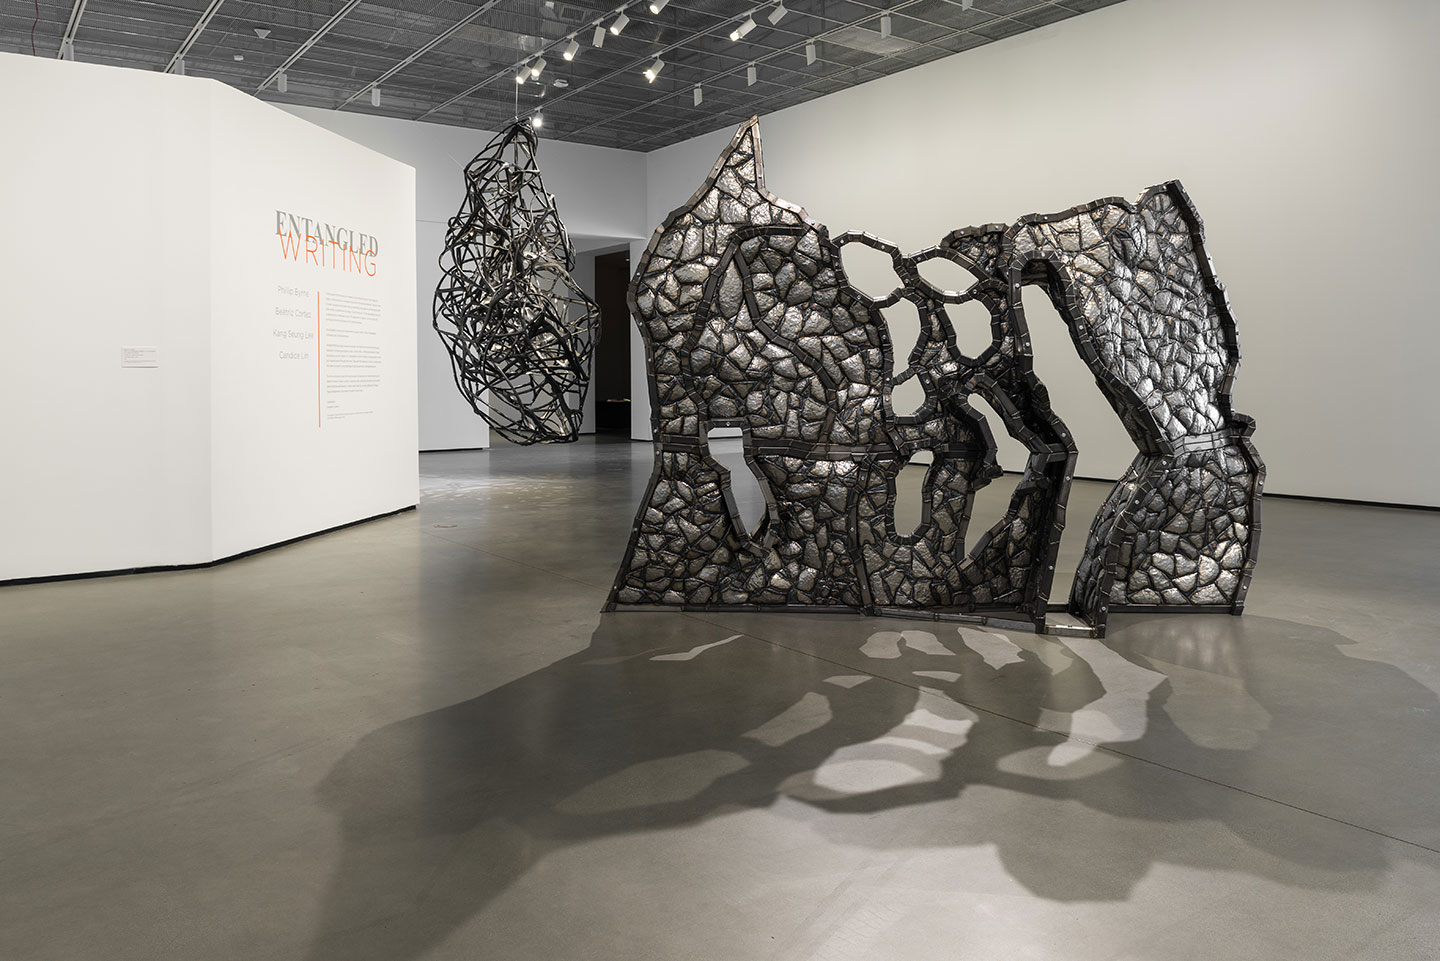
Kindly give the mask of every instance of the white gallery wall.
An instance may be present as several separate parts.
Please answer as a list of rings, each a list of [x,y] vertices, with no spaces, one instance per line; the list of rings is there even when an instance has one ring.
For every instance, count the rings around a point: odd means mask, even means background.
[[[440,276],[438,261],[449,219],[457,214],[465,194],[463,169],[493,136],[494,132],[306,107],[285,107],[290,112],[413,167],[416,171],[417,348],[418,352],[420,450],[437,450],[488,447],[489,431],[455,387],[449,355],[432,325],[432,298]],[[651,228],[646,222],[645,157],[638,152],[540,139],[537,155],[545,188],[554,198],[577,251],[592,250],[647,236]],[[593,401],[587,399],[587,423],[593,424]]]
[[[1360,6],[1337,0],[1128,0],[1103,9],[760,118],[768,187],[838,233],[852,228],[878,234],[911,251],[931,246],[952,228],[1050,212],[1106,196],[1134,197],[1151,184],[1181,179],[1205,218],[1209,248],[1235,308],[1243,357],[1234,396],[1236,409],[1258,418],[1257,446],[1268,465],[1271,492],[1439,506],[1440,410],[1431,385],[1440,332],[1426,287],[1440,200],[1432,175],[1440,141],[1440,5],[1422,0],[1381,0]],[[1080,445],[1080,475],[1117,477],[1134,450],[1078,359],[1057,315],[1039,290],[1026,298],[1040,374]],[[727,128],[647,155],[647,223],[654,225],[692,193],[734,131]],[[650,436],[644,395],[637,388],[634,437]],[[1001,452],[1005,467],[1021,466],[1013,446]]]
[[[205,562],[416,504],[417,494],[412,170],[213,81],[0,54],[0,89],[25,93],[0,100],[0,124],[11,148],[0,153],[0,331],[0,392],[6,466],[0,477],[0,580]],[[276,224],[281,211],[310,222],[286,249]],[[124,348],[152,348],[131,359],[151,366],[121,366]]]
[[[212,464],[213,554],[222,557],[417,503],[418,488],[415,315],[415,177],[413,169],[221,84],[212,84],[212,356]],[[340,243],[319,243],[312,254],[290,218],[309,218],[327,238],[333,228]]]

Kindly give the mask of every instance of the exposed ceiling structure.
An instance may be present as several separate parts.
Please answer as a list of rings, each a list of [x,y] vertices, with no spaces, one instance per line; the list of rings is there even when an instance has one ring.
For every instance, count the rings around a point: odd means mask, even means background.
[[[742,0],[575,0],[394,0],[388,3],[353,0],[304,0],[288,4],[244,0],[52,0],[0,6],[0,50],[212,78],[272,101],[496,130],[517,115],[543,114],[542,136],[577,142],[650,150],[1067,18],[1120,0],[774,0],[756,5]],[[617,34],[612,29],[621,13],[628,20]],[[529,68],[545,60],[538,78]],[[645,72],[661,62],[652,80]]]

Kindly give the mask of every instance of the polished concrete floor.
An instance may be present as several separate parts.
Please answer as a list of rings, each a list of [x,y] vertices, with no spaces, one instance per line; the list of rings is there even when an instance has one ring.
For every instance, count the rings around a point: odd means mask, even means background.
[[[647,446],[586,441],[571,447],[425,455],[421,509],[208,570],[0,588],[0,959],[145,959],[741,961],[1103,959],[1433,959],[1440,947],[1440,514],[1270,499],[1265,506],[1264,552],[1246,616],[1118,616],[1103,643],[853,616],[600,613],[650,464]],[[1066,554],[1073,558],[1103,486],[1078,486]]]

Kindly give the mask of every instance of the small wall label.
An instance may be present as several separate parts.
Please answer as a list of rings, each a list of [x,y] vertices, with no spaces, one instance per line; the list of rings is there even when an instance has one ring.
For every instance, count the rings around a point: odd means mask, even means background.
[[[121,347],[121,368],[159,368],[158,348],[150,346]]]

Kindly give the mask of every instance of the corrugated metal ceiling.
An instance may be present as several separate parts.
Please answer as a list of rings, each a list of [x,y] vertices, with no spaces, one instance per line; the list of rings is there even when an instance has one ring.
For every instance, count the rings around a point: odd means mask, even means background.
[[[76,60],[152,70],[174,69],[180,55],[187,75],[210,77],[269,100],[495,130],[516,115],[543,109],[546,137],[639,150],[649,150],[1057,21],[1120,0],[827,0],[786,0],[784,15],[770,22],[778,4],[707,0],[672,0],[652,14],[649,0],[621,4],[530,0],[376,2],[313,0],[284,4],[243,0],[76,0],[69,2],[9,3],[0,8],[0,50],[56,57],[69,36]],[[605,32],[602,47],[592,46],[596,26],[612,24],[619,9],[631,19],[620,35]],[[514,75],[538,54],[548,62],[540,78],[516,85]],[[658,55],[666,65],[652,84],[642,74]],[[749,16],[757,25],[737,42],[729,34]],[[579,55],[567,63],[561,53],[572,37],[579,43]],[[275,75],[283,67],[287,91],[279,93]],[[889,12],[890,36],[881,34],[881,15]],[[371,89],[379,83],[380,106],[372,106]],[[815,62],[807,63],[806,45],[815,43]],[[693,104],[696,84],[703,88],[703,103]]]

